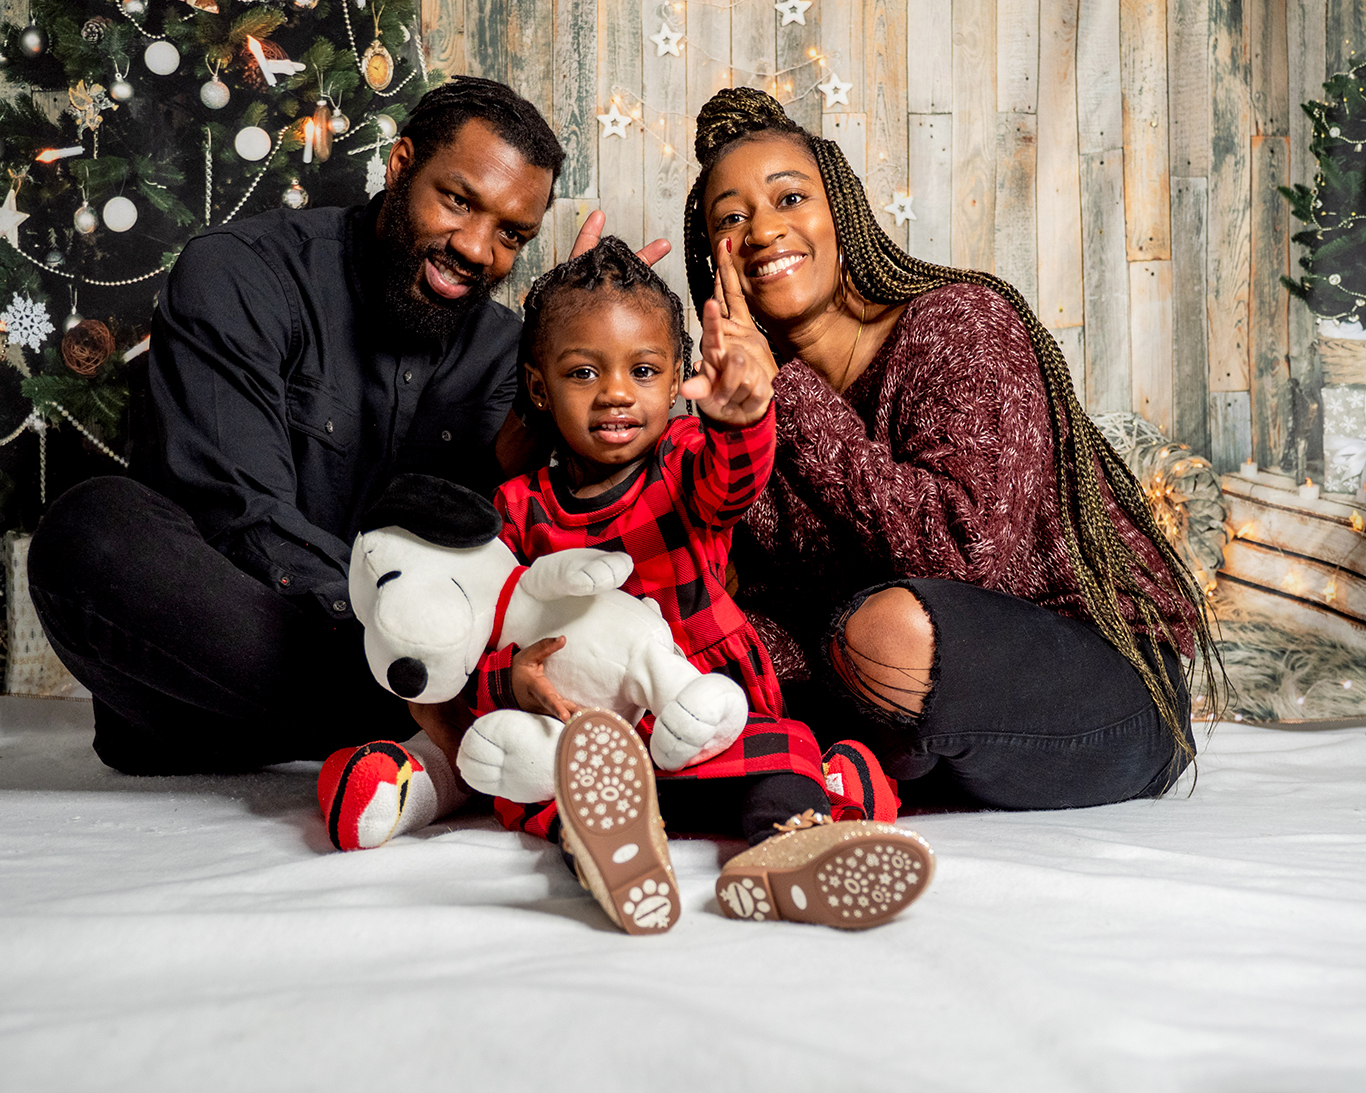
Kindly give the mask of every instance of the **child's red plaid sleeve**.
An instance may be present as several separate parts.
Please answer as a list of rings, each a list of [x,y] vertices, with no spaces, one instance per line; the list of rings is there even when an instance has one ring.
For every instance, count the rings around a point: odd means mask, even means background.
[[[513,656],[518,652],[518,646],[511,644],[503,649],[483,654],[464,691],[467,702],[477,717],[498,709],[519,709],[511,685],[511,665]]]
[[[763,490],[773,469],[776,440],[775,413],[771,404],[759,422],[733,429],[704,418],[701,429],[681,439],[677,450],[681,455],[683,480],[688,484],[687,498],[693,514],[703,525],[720,530],[734,526]]]

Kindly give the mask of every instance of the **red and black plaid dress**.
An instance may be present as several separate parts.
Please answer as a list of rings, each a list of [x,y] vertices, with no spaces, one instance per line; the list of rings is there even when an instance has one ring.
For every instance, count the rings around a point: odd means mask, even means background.
[[[504,519],[503,540],[525,564],[558,550],[583,546],[628,553],[636,565],[622,590],[657,602],[678,646],[701,672],[724,672],[745,690],[752,712],[740,737],[722,754],[677,772],[657,771],[657,778],[710,779],[788,772],[806,775],[824,787],[820,748],[807,725],[783,717],[781,690],[764,644],[724,587],[733,526],[766,485],[773,465],[775,436],[772,408],[762,420],[742,429],[724,429],[688,416],[672,419],[651,456],[631,479],[602,495],[587,499],[574,498],[561,468],[546,468],[502,485],[493,499]],[[507,676],[515,646],[485,656],[475,677],[474,703],[477,714],[513,705]],[[506,827],[546,836],[556,815],[554,801],[526,805],[498,799],[496,809]],[[648,739],[654,717],[647,712],[638,728]]]

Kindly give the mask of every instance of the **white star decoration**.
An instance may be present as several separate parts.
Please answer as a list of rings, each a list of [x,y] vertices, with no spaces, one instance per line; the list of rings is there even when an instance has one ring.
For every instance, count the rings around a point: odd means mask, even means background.
[[[836,73],[832,70],[826,83],[816,85],[825,95],[825,108],[829,108],[838,103],[849,105],[848,93],[853,87],[852,82],[842,82]]]
[[[667,23],[662,22],[660,30],[656,35],[649,36],[649,40],[655,43],[657,47],[657,56],[662,57],[667,53],[677,56],[681,56],[678,45],[682,36],[682,32],[672,30]]]
[[[882,208],[895,216],[896,226],[900,226],[907,220],[917,220],[916,214],[910,209],[913,199],[912,195],[907,195],[894,194],[892,202]]]
[[[783,0],[773,6],[783,17],[781,25],[785,26],[794,22],[805,26],[804,12],[812,6],[811,0]]]
[[[29,214],[20,213],[17,209],[16,201],[17,189],[11,189],[3,205],[0,209],[0,234],[17,250],[19,246],[18,235],[18,228],[27,219]]]
[[[603,138],[615,135],[625,140],[626,135],[626,129],[631,123],[631,118],[620,113],[614,101],[608,114],[597,115],[598,120],[604,127],[602,134]]]

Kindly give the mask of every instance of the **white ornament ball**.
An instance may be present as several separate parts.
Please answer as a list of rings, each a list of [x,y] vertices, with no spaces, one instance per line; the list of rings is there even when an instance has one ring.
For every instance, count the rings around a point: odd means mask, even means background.
[[[145,65],[149,70],[158,75],[169,75],[177,70],[180,62],[180,54],[176,47],[168,41],[163,40],[152,42],[146,49],[143,57]]]
[[[296,9],[303,10],[311,10],[317,6],[319,0],[292,0],[293,5]]]
[[[396,136],[398,131],[397,124],[393,118],[386,114],[378,114],[374,120],[380,134],[385,139],[392,139]]]
[[[126,102],[134,96],[134,86],[124,78],[116,78],[110,85],[109,92],[110,98],[117,102]]]
[[[239,131],[235,139],[234,145],[238,155],[242,158],[249,161],[257,161],[269,154],[272,144],[270,134],[260,127],[250,126]]]
[[[332,115],[329,122],[330,129],[333,134],[339,136],[344,134],[349,130],[350,124],[349,118],[342,113],[338,112]]]
[[[73,224],[77,232],[87,235],[95,231],[98,225],[98,218],[94,210],[87,204],[83,203],[75,212],[73,216]]]
[[[116,196],[107,201],[103,207],[102,214],[105,225],[111,230],[117,232],[123,232],[132,228],[138,217],[137,209],[131,200],[122,196]]]
[[[144,0],[123,0],[122,8],[127,14],[134,15],[142,15],[145,11],[145,4]]]
[[[215,77],[201,85],[200,97],[203,104],[208,108],[214,110],[222,109],[228,104],[230,97],[230,90],[227,84]]]

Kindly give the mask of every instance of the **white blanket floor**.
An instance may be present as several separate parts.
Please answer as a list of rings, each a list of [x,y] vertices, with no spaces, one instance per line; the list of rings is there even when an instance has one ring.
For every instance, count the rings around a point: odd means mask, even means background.
[[[394,1089],[652,1091],[1209,1091],[1236,1093],[1325,1093],[1366,1088],[1366,730],[1280,731],[1225,724],[1204,744],[1195,793],[1100,808],[1032,814],[940,814],[901,819],[936,847],[939,873],[926,895],[887,927],[861,933],[723,919],[711,895],[719,861],[738,845],[692,838],[670,844],[685,902],[682,921],[665,937],[631,938],[614,931],[546,844],[501,830],[489,815],[458,818],[368,853],[332,853],[314,799],[314,766],[302,763],[246,777],[132,779],[103,768],[90,749],[90,704],[1,697],[0,715],[0,1091],[359,1090]]]

